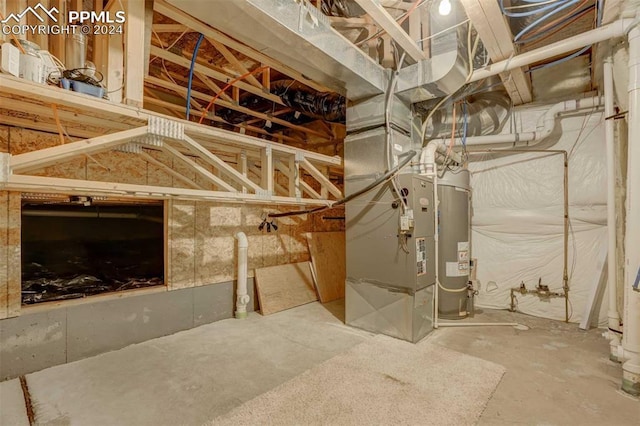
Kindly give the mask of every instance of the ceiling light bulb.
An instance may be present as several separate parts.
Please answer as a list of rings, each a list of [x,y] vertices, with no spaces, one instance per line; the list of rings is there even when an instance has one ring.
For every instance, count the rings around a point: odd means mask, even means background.
[[[438,10],[440,15],[446,16],[450,14],[452,7],[450,1],[451,0],[441,0]]]

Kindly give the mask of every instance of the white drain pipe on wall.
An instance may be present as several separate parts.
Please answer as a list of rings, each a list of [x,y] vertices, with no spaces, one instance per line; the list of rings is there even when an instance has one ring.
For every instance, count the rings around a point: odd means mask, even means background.
[[[610,53],[605,59],[603,66],[605,107],[605,117],[610,117],[605,122],[605,137],[607,172],[607,220],[608,242],[608,254],[607,258],[608,266],[608,322],[610,345],[610,360],[620,362],[617,355],[621,340],[620,316],[617,307],[617,269],[615,193],[616,189],[615,156],[615,144],[614,121],[612,117],[614,113],[614,97],[613,64],[612,57]]]
[[[632,287],[640,280],[640,109],[640,26],[637,25],[640,18],[640,11],[636,15],[636,25],[629,33],[629,78],[628,89],[629,103],[628,130],[627,206],[626,215],[624,302],[624,332],[622,342],[624,360],[622,389],[631,395],[640,396],[640,292]]]
[[[234,236],[238,241],[238,260],[237,283],[237,287],[236,291],[237,295],[235,317],[238,319],[243,319],[247,317],[247,305],[250,300],[247,290],[247,275],[248,253],[248,240],[244,232],[239,232]]]

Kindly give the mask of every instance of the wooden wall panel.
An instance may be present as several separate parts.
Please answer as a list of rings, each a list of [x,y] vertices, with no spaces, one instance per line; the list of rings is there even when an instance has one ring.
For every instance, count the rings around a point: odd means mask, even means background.
[[[147,184],[146,165],[147,163],[135,154],[115,151],[97,153],[92,156],[96,161],[87,161],[87,180],[104,181],[106,182],[113,181],[132,184]]]
[[[170,270],[171,274],[167,280],[167,285],[170,290],[192,287],[195,285],[195,211],[196,209],[195,202],[171,200],[169,204],[168,244],[169,250],[168,260],[171,264]]]
[[[344,221],[322,221],[320,217],[306,216],[296,216],[277,219],[278,231],[257,230],[265,212],[287,211],[292,207],[284,206],[168,200],[166,204],[166,266],[165,280],[169,290],[226,282],[235,280],[237,265],[237,243],[234,237],[237,231],[246,232],[249,241],[248,264],[250,277],[254,276],[254,269],[259,268],[301,262],[310,260],[305,233],[310,232],[344,230]],[[187,187],[184,182],[161,169],[132,154],[113,151],[73,159],[67,162],[33,173],[38,175],[165,186]],[[19,245],[14,243],[19,237],[19,209],[13,220],[17,220],[12,232],[13,245],[9,245],[9,226],[8,195],[0,192],[0,255],[0,318],[9,314],[9,298],[14,307],[13,314],[19,309],[20,288]],[[17,128],[0,127],[0,148],[15,154],[60,144],[58,134],[40,132]],[[178,161],[172,159],[162,152],[148,151],[149,155],[207,188],[214,187]],[[9,269],[7,260],[11,257],[16,260],[18,268],[11,269],[12,292],[8,292]],[[19,206],[19,193],[13,200]],[[209,165],[206,170],[213,170]]]
[[[147,163],[147,184],[153,186],[173,186],[173,179],[171,175],[152,164]],[[168,166],[172,168],[172,159],[165,154],[161,152],[157,151],[148,151],[149,155]]]
[[[8,261],[8,229],[9,193],[6,191],[0,191],[0,319],[8,317],[8,272],[9,268]]]
[[[10,128],[9,152],[13,155],[15,155],[55,146],[60,144],[60,140],[58,134],[47,133],[26,129],[15,127]]]
[[[8,126],[0,126],[0,152],[4,152],[5,153],[9,152],[9,132],[10,130]]]
[[[21,193],[17,192],[9,192],[8,197],[8,223],[7,242],[8,254],[7,263],[8,267],[7,280],[7,315],[10,317],[19,315],[21,306],[21,287],[22,283],[21,276]]]

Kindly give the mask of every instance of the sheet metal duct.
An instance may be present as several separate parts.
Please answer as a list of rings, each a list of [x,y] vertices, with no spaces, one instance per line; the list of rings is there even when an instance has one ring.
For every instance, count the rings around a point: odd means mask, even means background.
[[[316,81],[343,95],[348,90],[350,99],[358,99],[383,93],[388,81],[388,72],[331,27],[329,19],[316,8],[308,3],[291,0],[241,0],[225,1],[222,6],[212,11],[212,3],[200,0],[167,0],[172,4],[217,29],[277,60],[284,63]]]
[[[468,29],[462,25],[457,31],[446,31],[430,40],[431,58],[402,68],[398,78],[396,93],[400,98],[410,103],[415,103],[445,96],[458,90],[465,84],[469,71],[466,34]],[[463,8],[456,8],[447,16],[443,16],[438,13],[438,2],[433,2],[430,11],[430,26],[432,34],[436,34],[463,21],[467,17],[459,11]]]
[[[389,80],[389,72],[331,27],[329,18],[308,2],[289,0],[241,0],[227,1],[212,14],[210,3],[197,0],[167,0],[172,4],[202,21],[273,58],[284,63],[316,81],[341,94],[347,93],[347,99],[355,101],[384,93]],[[464,37],[460,38],[459,31],[449,31],[431,40],[431,58],[401,69],[396,91],[400,98],[411,103],[440,97],[458,90],[467,77],[468,70]],[[453,12],[444,18],[437,13],[437,2],[433,2],[430,26],[433,33],[443,30],[465,19],[463,14]]]

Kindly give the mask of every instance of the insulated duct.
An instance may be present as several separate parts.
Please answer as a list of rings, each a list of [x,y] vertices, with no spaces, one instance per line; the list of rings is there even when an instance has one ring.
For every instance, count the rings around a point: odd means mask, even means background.
[[[324,14],[330,16],[342,17],[349,18],[359,17],[364,15],[365,11],[359,6],[355,0],[321,0],[321,9]]]
[[[280,115],[278,117],[294,124],[303,124],[311,122],[317,119],[333,122],[344,123],[346,112],[346,99],[341,95],[331,92],[318,92],[294,80],[280,80],[271,83],[271,93],[280,97],[284,104],[296,110],[291,112]],[[246,92],[240,99],[239,105],[246,108],[266,114],[272,113],[274,109],[273,102],[262,97]],[[254,118],[252,115],[228,108],[218,108],[216,114],[231,124],[239,124]],[[285,127],[265,120],[260,125],[266,130],[272,132]]]
[[[328,92],[324,93],[315,91],[300,83],[293,80],[280,80],[271,83],[271,93],[279,96],[286,105],[294,109],[312,117],[332,122],[344,122],[346,113],[346,98],[336,93]]]

